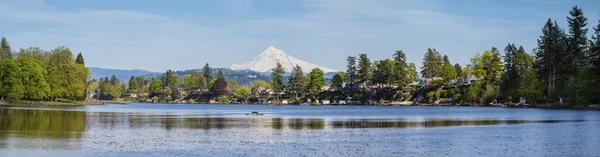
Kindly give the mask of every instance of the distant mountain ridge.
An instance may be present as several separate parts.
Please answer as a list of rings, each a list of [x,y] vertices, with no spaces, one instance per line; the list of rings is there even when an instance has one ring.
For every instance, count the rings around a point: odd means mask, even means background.
[[[278,62],[281,63],[286,72],[291,72],[296,65],[300,66],[305,74],[316,68],[318,68],[325,72],[325,73],[338,72],[338,70],[331,69],[301,60],[285,53],[283,50],[270,46],[265,50],[257,57],[250,61],[240,64],[232,64],[229,69],[236,70],[252,70],[258,72],[269,72],[275,67]]]
[[[161,74],[158,72],[153,72],[145,70],[137,69],[126,70],[120,69],[98,68],[100,67],[88,67],[89,70],[92,76],[92,78],[97,79],[104,77],[110,77],[114,75],[122,81],[128,81],[131,77],[132,76],[141,76],[151,74]]]

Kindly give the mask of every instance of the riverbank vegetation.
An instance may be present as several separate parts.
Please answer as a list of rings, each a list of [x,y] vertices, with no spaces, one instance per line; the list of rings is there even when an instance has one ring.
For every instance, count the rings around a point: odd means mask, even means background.
[[[86,90],[88,86],[89,71],[84,65],[84,59],[80,52],[75,59],[69,48],[63,47],[59,47],[52,50],[46,51],[39,48],[33,47],[13,52],[7,39],[2,37],[0,44],[0,99],[3,101],[15,102],[24,101],[43,101],[72,102],[83,101],[86,97]]]

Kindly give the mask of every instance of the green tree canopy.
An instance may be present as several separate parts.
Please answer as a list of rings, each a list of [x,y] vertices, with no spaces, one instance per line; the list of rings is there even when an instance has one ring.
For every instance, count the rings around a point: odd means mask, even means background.
[[[23,96],[24,92],[24,88],[22,82],[22,69],[20,65],[16,61],[12,59],[0,59],[0,91],[1,99],[16,100],[20,100]]]
[[[346,73],[342,72],[339,72],[337,73],[333,76],[332,81],[331,87],[338,90],[342,89],[345,81],[346,79],[347,81],[346,77]]]
[[[49,84],[45,80],[42,67],[37,63],[34,59],[25,57],[18,58],[19,64],[22,69],[22,83],[24,86],[24,98],[28,100],[41,100],[47,98],[50,92],[50,88]]]
[[[83,65],[85,65],[83,56],[82,56],[81,52],[79,53],[78,54],[76,58],[75,63]]]
[[[5,37],[2,37],[0,41],[0,59],[8,59],[12,58],[12,51],[11,47],[9,43],[6,39]]]
[[[302,91],[305,91],[306,83],[304,74],[301,67],[297,65],[293,68],[293,69],[288,79],[288,82],[290,89],[294,94],[295,98],[297,98]]]
[[[272,69],[271,78],[271,83],[272,87],[275,92],[279,92],[283,91],[285,86],[284,83],[284,78],[285,70],[282,65],[278,62],[276,65],[276,67]]]
[[[316,68],[312,70],[307,76],[309,80],[308,83],[308,90],[311,95],[314,96],[318,95],[321,91],[321,88],[326,85],[324,74],[324,72],[318,68]]]
[[[441,54],[435,49],[433,49],[429,48],[426,53],[423,59],[423,66],[421,72],[422,77],[424,78],[441,77],[443,72],[443,63]]]
[[[359,57],[358,70],[356,78],[356,81],[360,83],[365,83],[372,78],[371,62],[367,55],[368,54],[360,54]]]

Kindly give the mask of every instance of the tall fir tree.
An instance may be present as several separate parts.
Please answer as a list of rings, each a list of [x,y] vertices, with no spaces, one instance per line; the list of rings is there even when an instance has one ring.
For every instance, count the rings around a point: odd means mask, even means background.
[[[213,79],[212,72],[212,68],[208,65],[210,64],[206,63],[202,70],[203,72],[204,77],[206,81],[207,86],[209,83],[210,85],[210,83]]]
[[[399,87],[404,87],[408,84],[413,82],[409,80],[408,73],[408,65],[406,61],[406,57],[405,53],[401,50],[399,50],[395,52],[393,56],[395,64],[394,69],[392,72],[393,78],[393,82]]]
[[[298,98],[303,91],[305,91],[306,83],[304,74],[301,67],[298,65],[296,65],[293,69],[290,76],[289,75],[288,82],[289,86],[294,95],[295,98]]]
[[[358,72],[356,77],[356,81],[359,83],[364,84],[362,83],[367,83],[367,81],[371,79],[372,75],[371,66],[371,62],[367,55],[368,54],[361,54],[359,55]]]
[[[285,70],[281,64],[281,63],[277,62],[276,67],[272,69],[271,78],[271,83],[272,87],[275,92],[279,93],[283,91],[285,87],[284,82],[284,78]],[[279,97],[278,98],[279,100]]]
[[[587,61],[586,52],[586,46],[588,41],[586,36],[588,29],[586,28],[587,22],[587,18],[583,15],[583,11],[578,6],[574,6],[570,12],[570,17],[566,17],[569,25],[569,34],[567,42],[567,48],[569,52],[568,56],[574,67],[572,69],[571,73],[575,72],[578,68],[586,66]]]
[[[81,52],[79,53],[78,54],[76,58],[75,63],[83,65],[85,65],[84,60],[84,59]]]
[[[591,64],[593,71],[597,74],[595,75],[600,75],[600,20],[599,18],[597,26],[593,27],[594,31],[592,35],[591,48],[590,46]]]
[[[128,82],[128,91],[130,92],[134,92],[138,90],[138,84],[137,79],[133,76],[132,75]]]
[[[357,70],[356,59],[357,58],[353,56],[349,56],[346,60],[347,60],[347,66],[346,75],[347,75],[349,80],[346,81],[349,83],[352,84],[356,81],[354,80],[350,80],[355,78],[355,73]]]
[[[6,39],[5,37],[2,37],[0,41],[0,59],[9,59],[13,57],[12,55],[12,51],[11,47],[9,43]]]
[[[433,49],[429,48],[424,56],[423,61],[423,66],[421,72],[422,77],[424,78],[441,77],[441,76],[443,69],[443,63],[441,54],[435,49]]]

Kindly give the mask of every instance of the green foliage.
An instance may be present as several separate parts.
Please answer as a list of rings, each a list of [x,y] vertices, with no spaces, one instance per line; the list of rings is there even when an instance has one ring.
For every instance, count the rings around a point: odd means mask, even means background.
[[[271,83],[272,87],[275,92],[279,92],[283,91],[285,87],[284,82],[284,77],[285,71],[282,65],[278,62],[276,65],[276,67],[272,69],[271,78]]]
[[[246,86],[242,86],[238,88],[235,93],[237,94],[234,94],[238,97],[243,99],[245,103],[246,101],[247,103],[247,98],[251,96],[252,93],[250,87]]]
[[[226,104],[231,102],[230,98],[227,96],[219,96],[217,99],[219,103],[221,103]]]
[[[85,65],[83,56],[82,56],[81,52],[79,53],[78,54],[76,58],[75,63],[83,65]]]
[[[50,93],[50,86],[46,81],[44,77],[44,73],[42,68],[34,59],[25,57],[18,58],[19,64],[22,69],[22,83],[24,86],[24,98],[28,100],[41,100],[46,98]]]
[[[394,64],[395,64],[393,69],[390,73],[392,74],[392,78],[390,81],[395,83],[398,87],[404,87],[416,79],[412,79],[412,72],[410,72],[410,71],[412,67],[406,63],[406,55],[401,50],[397,50],[393,56],[394,60]]]
[[[566,81],[571,70],[572,60],[571,54],[567,50],[566,46],[567,42],[567,36],[562,29],[558,26],[557,22],[550,19],[548,19],[545,25],[542,29],[542,34],[538,40],[538,45],[537,50],[535,53],[535,67],[539,70],[538,77],[543,81],[542,83],[547,85],[546,91],[548,97],[552,97],[563,94],[565,92],[559,92],[565,90]]]
[[[308,82],[308,91],[313,97],[317,95],[321,92],[321,87],[325,86],[326,84],[324,74],[324,72],[318,68],[314,68],[307,76],[309,81]]]
[[[0,94],[2,99],[6,99],[14,101],[15,100],[19,100],[23,97],[24,89],[22,82],[22,71],[21,67],[15,60],[11,59],[0,59]]]
[[[6,39],[5,37],[2,37],[0,41],[0,59],[11,59],[12,57],[12,51],[11,47],[9,43]]]
[[[171,88],[171,89],[179,87],[179,80],[177,75],[173,74],[174,73],[170,70],[169,69],[166,73],[166,75],[161,78],[162,83],[165,88]]]
[[[193,72],[193,73],[185,75],[184,76],[182,80],[182,87],[186,90],[188,91],[200,89],[206,89],[207,85],[206,86],[206,81],[203,75],[197,72]]]
[[[227,82],[227,91],[230,93],[235,93],[238,87],[238,82],[234,79],[228,79]]]
[[[202,70],[203,72],[204,77],[207,82],[206,83],[206,84],[210,84],[208,83],[213,80],[213,78],[211,74],[212,72],[212,70],[208,63],[206,63]],[[213,86],[208,86],[211,87]]]
[[[474,81],[469,87],[466,92],[466,94],[462,101],[465,103],[473,103],[471,102],[477,103],[481,103],[479,100],[481,92],[482,93],[483,90],[482,87],[482,82],[480,81]]]
[[[354,83],[355,82],[351,82],[350,77],[352,77],[353,76],[356,71],[357,73],[356,57],[352,56],[350,56],[346,59],[347,61],[347,69],[346,73],[348,77],[348,80],[345,80],[350,83]],[[352,81],[354,81],[353,79]]]
[[[567,49],[570,55],[566,56],[573,66],[573,69],[570,70],[574,73],[578,73],[577,69],[587,65],[586,61],[587,61],[585,52],[587,48],[586,46],[588,43],[587,35],[588,29],[586,28],[587,22],[587,18],[583,15],[583,11],[578,6],[574,6],[570,12],[570,17],[567,17],[567,21],[569,25],[569,35],[567,39]]]
[[[416,69],[416,65],[413,63],[409,63],[409,67],[407,71],[408,78],[406,79],[410,82],[417,81],[418,75],[418,73]]]
[[[163,84],[161,80],[152,80],[150,83],[149,89],[151,97],[152,96],[160,96],[163,92]]]
[[[498,97],[499,93],[498,87],[494,85],[490,84],[486,84],[484,93],[483,94],[483,103],[489,103],[493,101]]]
[[[300,66],[296,65],[293,69],[289,78],[288,77],[288,82],[290,90],[293,92],[295,98],[296,98],[304,91],[306,91],[306,85],[307,85],[305,77],[303,72]]]
[[[372,83],[382,85],[382,84],[389,85],[393,83],[394,81],[394,69],[395,64],[392,60],[388,59],[380,61],[375,61],[373,68],[373,72]]]
[[[464,77],[465,75],[463,72],[462,68],[460,64],[456,63],[454,66],[455,71],[457,75],[457,77]]]
[[[441,77],[443,74],[443,62],[441,54],[435,49],[433,49],[429,48],[426,53],[423,59],[423,65],[421,73],[422,77],[424,78]]]
[[[129,80],[128,85],[128,91],[134,93],[132,92],[136,92],[137,91],[139,87],[138,87],[139,85],[137,81],[133,75]]]
[[[443,72],[442,76],[443,80],[447,82],[448,81],[456,79],[457,77],[456,69],[455,68],[449,60],[447,56],[445,55],[444,54],[443,61]]]
[[[258,80],[254,82],[253,85],[253,89],[271,89],[271,85],[267,82],[263,80]]]
[[[366,83],[366,81],[371,80],[372,74],[371,66],[371,62],[367,55],[368,54],[360,54],[359,57],[358,70],[356,78],[356,82],[362,83]]]
[[[48,59],[47,73],[49,73],[44,77],[50,86],[51,92],[50,97],[57,98],[65,98],[77,100],[83,100],[86,95],[87,80],[89,73],[89,71],[84,65],[75,63],[72,52],[68,48],[64,47],[58,47],[50,52]]]
[[[346,77],[346,73],[342,72],[339,72],[335,74],[332,79],[331,87],[335,89],[339,90],[343,89],[343,86],[346,79],[347,81]]]

